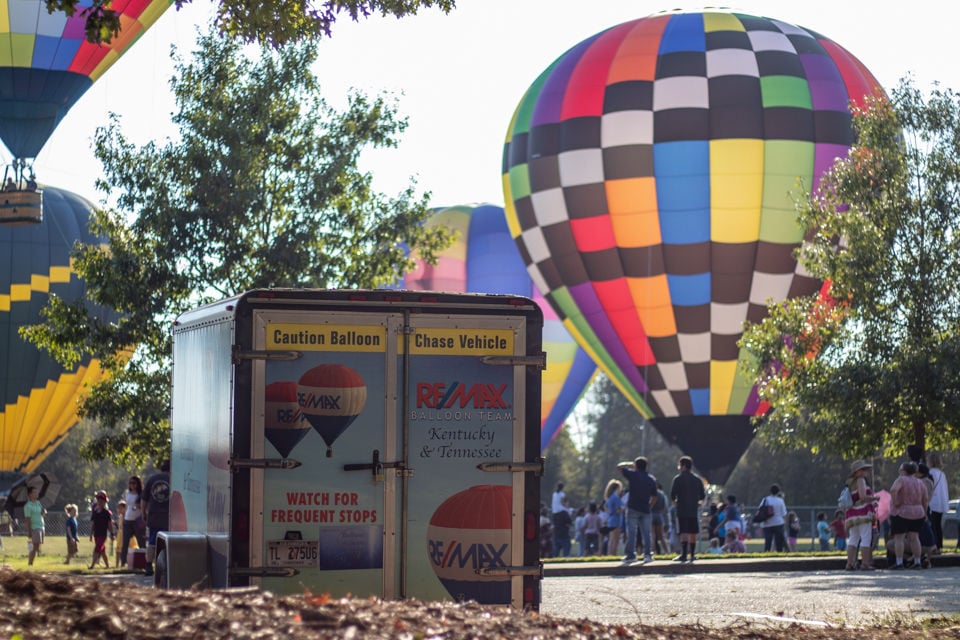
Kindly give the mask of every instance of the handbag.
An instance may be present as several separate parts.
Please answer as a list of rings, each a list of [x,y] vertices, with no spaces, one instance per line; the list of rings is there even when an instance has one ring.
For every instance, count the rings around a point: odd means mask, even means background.
[[[753,523],[758,524],[763,523],[773,515],[772,512],[773,510],[771,506],[767,505],[764,498],[753,517]]]
[[[849,487],[844,487],[838,499],[838,508],[845,511],[847,509],[853,506],[853,499]]]

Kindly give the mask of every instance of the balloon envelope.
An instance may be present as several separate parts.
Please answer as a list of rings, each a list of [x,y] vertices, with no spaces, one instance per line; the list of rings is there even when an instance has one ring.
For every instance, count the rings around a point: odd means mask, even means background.
[[[19,336],[19,328],[41,322],[40,312],[51,295],[57,295],[67,303],[86,299],[85,287],[71,268],[70,254],[75,242],[95,244],[100,240],[87,229],[92,205],[77,195],[51,187],[44,187],[45,216],[42,224],[13,227],[0,226],[0,401],[0,470],[29,472],[35,470],[40,463],[62,440],[78,420],[77,401],[90,385],[103,379],[99,360],[86,357],[72,370],[66,370],[47,355]],[[119,315],[103,307],[87,305],[91,312],[102,320],[115,321]]]
[[[508,131],[502,162],[508,219],[532,278],[573,334],[630,400],[666,438],[694,457],[696,466],[713,482],[723,483],[753,437],[749,418],[762,410],[753,385],[737,368],[744,355],[737,346],[744,320],[762,320],[769,301],[815,292],[820,285],[798,267],[792,255],[803,239],[790,191],[802,183],[808,190],[853,141],[849,103],[879,90],[876,80],[849,52],[823,36],[777,20],[719,11],[661,14],[615,26],[572,47],[537,78],[519,104]]]
[[[441,253],[435,266],[418,260],[416,266],[401,279],[400,286],[412,290],[424,290],[524,295],[536,301],[544,313],[543,348],[547,355],[547,366],[542,375],[541,418],[541,450],[545,449],[555,437],[587,388],[597,369],[590,357],[580,348],[533,284],[509,231],[503,208],[492,204],[479,204],[436,209],[426,223],[430,226],[442,225],[458,233],[455,242]]]
[[[0,136],[15,158],[32,158],[36,156],[63,117],[83,94],[171,4],[172,0],[115,0],[109,7],[119,14],[121,30],[111,43],[98,45],[85,41],[83,10],[89,3],[82,0],[73,16],[69,17],[61,11],[47,12],[44,0],[0,0]]]

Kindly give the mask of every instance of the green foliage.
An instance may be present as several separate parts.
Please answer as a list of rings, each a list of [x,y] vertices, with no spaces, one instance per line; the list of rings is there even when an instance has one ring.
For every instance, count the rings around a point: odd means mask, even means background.
[[[741,342],[756,358],[761,398],[770,402],[774,412],[760,428],[760,436],[776,447],[796,446],[834,451],[850,457],[871,454],[878,450],[901,453],[907,444],[955,449],[960,438],[956,417],[960,410],[960,238],[955,232],[960,226],[960,95],[935,87],[926,98],[905,79],[888,99],[875,97],[853,112],[857,143],[823,178],[817,193],[804,193],[798,204],[799,218],[810,238],[799,251],[799,260],[809,272],[830,283],[830,299],[801,299],[774,306],[768,318],[747,330]]]
[[[76,251],[75,268],[86,283],[89,298],[124,314],[118,324],[100,325],[77,306],[54,301],[47,309],[44,324],[28,330],[28,337],[66,364],[89,352],[103,359],[112,377],[94,388],[80,413],[97,421],[104,431],[80,450],[86,460],[108,459],[134,469],[148,460],[167,456],[171,341],[169,329],[176,316],[189,308],[251,289],[267,287],[375,287],[390,283],[411,265],[400,243],[404,243],[429,261],[449,242],[448,231],[424,228],[428,197],[416,195],[413,185],[393,198],[372,190],[371,176],[357,169],[357,161],[364,148],[394,146],[406,125],[386,98],[353,94],[343,113],[326,106],[310,68],[315,60],[316,42],[303,42],[274,50],[264,46],[253,56],[236,41],[211,34],[200,37],[192,62],[178,61],[172,86],[179,108],[173,120],[180,128],[180,140],[136,146],[123,135],[117,117],[95,134],[96,155],[105,168],[98,187],[115,200],[118,210],[97,212],[96,227],[109,241],[103,246],[83,246]]]
[[[220,0],[217,16],[218,29],[245,42],[277,47],[296,41],[331,35],[334,24],[340,18],[346,17],[354,21],[374,15],[402,17],[416,14],[420,8],[437,7],[446,14],[454,8],[455,0],[328,0],[318,3],[307,0]],[[78,9],[85,20],[85,34],[88,41],[95,43],[108,43],[119,34],[121,24],[117,12],[110,8],[112,0],[91,0],[90,6],[79,8],[79,0],[46,0],[47,12],[62,11],[72,17]],[[177,9],[193,0],[175,0]]]
[[[82,518],[89,510],[89,501],[97,490],[105,490],[110,497],[111,507],[127,486],[127,480],[130,474],[148,475],[141,468],[123,468],[104,460],[78,464],[77,459],[79,449],[96,437],[97,429],[90,421],[84,420],[71,430],[65,439],[42,464],[40,469],[54,474],[62,486],[57,499],[48,509],[51,513],[62,512],[64,505],[71,503],[77,504]]]

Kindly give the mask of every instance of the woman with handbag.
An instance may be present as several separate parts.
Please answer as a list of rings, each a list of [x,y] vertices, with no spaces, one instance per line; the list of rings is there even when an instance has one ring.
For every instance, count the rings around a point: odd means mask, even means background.
[[[784,530],[785,518],[787,514],[785,503],[780,494],[780,487],[776,484],[772,484],[770,490],[770,494],[765,497],[758,508],[758,514],[763,508],[763,519],[761,524],[764,534],[764,551],[768,552],[772,548],[779,552],[786,551],[786,541]]]

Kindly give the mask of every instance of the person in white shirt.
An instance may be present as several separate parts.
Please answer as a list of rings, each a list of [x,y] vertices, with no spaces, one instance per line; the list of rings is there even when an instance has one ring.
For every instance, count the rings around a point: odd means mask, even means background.
[[[929,502],[929,516],[933,530],[936,553],[943,550],[943,535],[942,522],[943,516],[948,510],[949,497],[948,482],[945,474],[942,470],[942,460],[940,452],[930,452],[927,457],[929,466],[929,475],[934,487]]]
[[[555,491],[552,495],[552,513],[555,514],[562,510],[566,510],[568,506],[567,504],[565,492],[563,491],[564,487],[564,483],[558,483]]]
[[[772,508],[772,513],[762,524],[764,535],[764,551],[770,551],[772,546],[778,552],[786,551],[786,540],[784,532],[785,517],[787,513],[787,509],[781,495],[781,490],[777,484],[773,484],[770,489],[770,494],[760,503]]]

